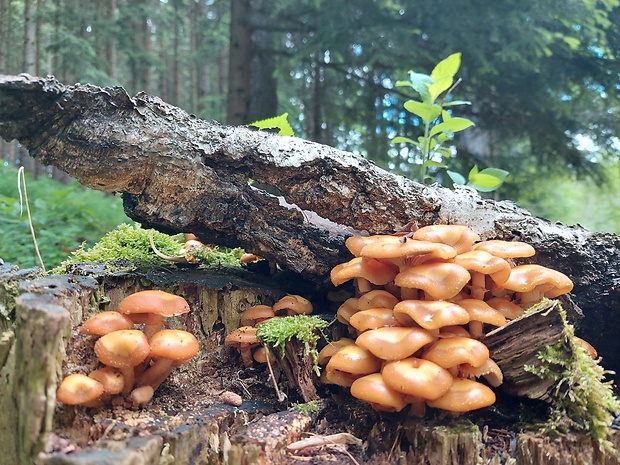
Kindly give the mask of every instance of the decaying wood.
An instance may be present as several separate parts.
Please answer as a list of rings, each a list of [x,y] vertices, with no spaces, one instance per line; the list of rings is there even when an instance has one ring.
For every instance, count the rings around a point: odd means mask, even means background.
[[[150,95],[140,94],[130,98],[122,88],[103,88],[87,85],[64,86],[52,77],[42,78],[25,76],[0,76],[0,137],[19,140],[39,161],[64,170],[85,185],[106,192],[122,192],[127,214],[143,224],[169,232],[195,232],[204,242],[240,246],[315,281],[322,281],[333,266],[350,258],[343,239],[359,230],[374,233],[393,232],[414,221],[421,225],[433,223],[456,223],[470,226],[485,239],[496,238],[527,241],[537,249],[536,262],[565,272],[575,281],[574,298],[587,316],[582,335],[596,345],[608,368],[620,370],[620,339],[613,334],[620,321],[620,237],[611,234],[595,233],[538,219],[511,203],[485,200],[469,189],[448,190],[444,188],[424,186],[382,170],[362,157],[296,138],[286,138],[241,127],[226,127],[212,121],[203,121]],[[250,179],[274,188],[282,195],[281,199],[251,186]]]

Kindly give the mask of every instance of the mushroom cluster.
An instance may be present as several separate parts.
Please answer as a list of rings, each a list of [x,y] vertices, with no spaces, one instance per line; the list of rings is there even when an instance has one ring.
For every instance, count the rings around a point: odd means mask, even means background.
[[[235,347],[240,354],[246,368],[250,367],[255,363],[267,363],[267,358],[271,356],[268,350],[260,342],[256,335],[257,326],[264,321],[284,316],[305,315],[312,313],[313,307],[310,301],[299,295],[286,295],[280,299],[272,306],[261,304],[252,306],[245,310],[241,315],[240,322],[240,326],[227,335],[225,339],[225,345]],[[270,361],[275,360],[271,357]]]
[[[186,331],[168,328],[163,318],[183,315],[189,312],[189,303],[182,297],[159,290],[146,290],[129,295],[119,303],[118,311],[103,311],[83,323],[81,333],[95,337],[94,351],[102,366],[89,374],[72,374],[64,378],[57,391],[57,400],[63,404],[100,407],[108,403],[127,402],[133,405],[144,405],[150,401],[155,391],[165,380],[174,368],[186,363],[199,352],[199,343],[194,335]],[[135,329],[135,325],[140,325],[143,330]]]
[[[522,315],[525,309],[544,298],[553,298],[572,291],[573,283],[563,273],[534,264],[515,265],[514,259],[533,257],[535,250],[527,243],[496,240],[482,241],[473,230],[461,225],[432,225],[401,235],[352,236],[345,242],[354,259],[333,268],[329,277],[335,286],[354,279],[357,293],[341,305],[337,312],[337,319],[348,326],[350,338],[344,338],[325,347],[320,353],[319,364],[325,365],[321,380],[349,388],[352,395],[371,404],[375,410],[397,412],[410,405],[410,414],[422,416],[427,406],[449,411],[464,412],[492,405],[496,399],[493,389],[502,383],[503,377],[500,369],[490,357],[488,349],[482,341],[486,332]]]

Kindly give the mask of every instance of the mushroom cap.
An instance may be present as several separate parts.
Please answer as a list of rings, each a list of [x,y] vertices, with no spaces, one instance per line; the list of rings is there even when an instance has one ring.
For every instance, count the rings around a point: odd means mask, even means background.
[[[476,321],[498,327],[506,324],[507,322],[506,317],[499,311],[492,307],[484,301],[476,299],[462,299],[457,303],[468,312],[470,321]]]
[[[386,235],[375,235],[371,236],[352,236],[346,239],[345,245],[350,252],[356,257],[360,257],[362,248],[367,245],[377,241],[383,240],[383,238],[392,236]]]
[[[104,393],[114,395],[116,395],[122,392],[124,385],[124,378],[121,372],[115,368],[107,366],[99,368],[89,373],[88,377],[89,377],[101,383],[104,388]]]
[[[538,288],[547,298],[553,298],[570,292],[573,288],[573,283],[567,276],[560,272],[537,264],[528,264],[514,267],[511,271],[510,278],[500,287],[518,292],[528,292]]]
[[[445,369],[430,361],[412,357],[400,360],[387,362],[382,369],[382,375],[387,385],[400,392],[425,399],[436,399],[445,394],[450,387],[453,381],[452,375]]]
[[[266,346],[262,345],[254,349],[252,353],[253,360],[259,363],[267,363],[268,358],[270,362],[275,363],[276,359],[274,355],[268,350]]]
[[[384,360],[398,360],[409,357],[426,345],[434,341],[434,337],[429,332],[422,328],[404,327],[384,327],[363,332],[356,340],[357,345],[367,349],[377,357]]]
[[[577,336],[573,336],[572,341],[573,341],[573,345],[581,348],[585,350],[592,359],[597,359],[598,355],[598,353],[595,347],[585,340]]]
[[[357,304],[357,308],[360,310],[365,310],[373,308],[387,308],[392,309],[399,301],[399,299],[389,292],[382,289],[377,289],[366,293],[359,297]]]
[[[470,273],[464,268],[456,263],[436,262],[431,262],[409,268],[402,271],[396,276],[394,280],[397,286],[408,288],[420,289],[427,293],[436,299],[449,299],[455,297],[471,279]]]
[[[383,263],[377,260],[360,257],[356,257],[349,261],[335,266],[330,273],[330,278],[334,286],[338,286],[347,281],[354,278],[363,278],[376,285],[383,285],[393,280],[398,272],[397,268],[389,264]]]
[[[446,225],[439,224],[422,227],[413,234],[414,239],[440,243],[446,244],[456,249],[457,254],[463,253],[471,249],[475,242],[480,240],[479,235],[469,228],[462,225]]]
[[[465,363],[469,364],[473,367],[481,367],[489,358],[489,350],[481,341],[467,337],[451,337],[438,340],[429,349],[425,351],[421,358],[431,361],[444,368],[451,368]]]
[[[490,406],[495,403],[496,397],[494,392],[487,386],[478,382],[467,379],[455,378],[449,390],[442,396],[437,399],[431,400],[427,400],[427,404],[432,407],[455,412],[466,412]]]
[[[365,375],[379,371],[381,366],[381,360],[372,354],[370,351],[355,344],[350,344],[342,348],[332,356],[325,368],[326,377],[329,382],[343,386],[349,387],[355,379]]]
[[[441,243],[422,240],[409,239],[397,236],[383,236],[383,237],[366,245],[361,249],[360,254],[363,257],[387,260],[395,260],[397,264],[401,265],[405,264],[409,260],[415,262],[415,257],[424,257],[425,260],[431,257],[439,259],[448,259],[452,258],[457,254],[456,250],[448,245]]]
[[[340,338],[339,340],[330,342],[326,346],[322,348],[318,355],[317,363],[320,365],[326,365],[333,355],[343,347],[347,345],[354,344],[355,340],[348,338]]]
[[[525,258],[533,256],[535,253],[535,249],[529,244],[523,242],[517,241],[487,240],[474,245],[472,250],[480,250],[488,252],[495,256],[503,258]]]
[[[163,358],[174,360],[180,360],[187,361],[193,357],[198,353],[200,346],[195,336],[191,333],[187,331],[174,329],[166,329],[158,332],[153,335],[150,341],[151,348],[150,353],[150,357]]]
[[[510,263],[502,258],[493,255],[483,250],[471,250],[458,255],[454,258],[454,262],[462,266],[469,271],[477,272],[485,275],[489,275],[496,284],[500,285],[507,281],[510,275],[511,270]]]
[[[256,328],[252,326],[241,326],[227,335],[224,342],[225,346],[235,346],[237,347],[241,344],[258,344],[259,342],[256,336]]]
[[[404,394],[393,389],[386,384],[381,373],[374,373],[360,377],[353,382],[350,388],[351,395],[366,402],[370,403],[373,408],[378,411],[393,412],[400,412],[407,404]]]
[[[358,305],[359,299],[355,297],[351,297],[341,304],[338,309],[336,315],[338,321],[344,324],[349,324],[350,319],[353,315],[359,311]]]
[[[313,307],[309,300],[299,295],[287,295],[278,300],[273,306],[273,310],[276,315],[286,315],[290,316],[298,314],[308,314],[312,313]]]
[[[468,364],[464,364],[459,367],[459,373],[464,377],[470,378],[483,376],[491,386],[496,387],[500,386],[503,381],[503,373],[495,361],[489,358],[479,367],[474,367]]]
[[[159,290],[145,290],[130,295],[124,298],[119,304],[118,311],[123,314],[150,313],[158,314],[164,317],[179,316],[188,313],[190,309],[188,302],[183,297]]]
[[[119,330],[105,335],[98,339],[94,346],[94,350],[99,360],[106,365],[118,368],[126,368],[136,366],[146,359],[150,351],[149,341],[142,331],[136,330]]]
[[[361,332],[369,330],[373,330],[379,328],[393,326],[400,326],[398,322],[395,318],[392,310],[388,308],[374,308],[360,311],[352,315],[349,320],[349,325]]]
[[[433,330],[448,326],[460,325],[467,324],[470,320],[469,314],[464,308],[457,304],[452,302],[440,300],[436,301],[426,300],[405,300],[398,303],[393,310],[394,316],[399,323],[404,326],[411,326],[412,322],[428,330]]]
[[[127,398],[127,400],[135,406],[143,406],[147,404],[152,398],[154,394],[154,390],[152,386],[148,385],[142,385],[144,386],[139,386],[133,389]]]
[[[100,382],[83,374],[71,374],[64,378],[57,390],[56,395],[58,402],[70,405],[82,405],[97,400],[104,392],[104,387]]]
[[[248,308],[242,313],[240,320],[240,326],[254,326],[259,323],[266,320],[274,317],[275,315],[273,308],[271,306],[259,304],[260,305],[255,305]]]
[[[520,306],[513,302],[505,298],[501,297],[494,297],[485,301],[486,303],[495,309],[502,313],[507,320],[512,320],[518,318],[524,314],[524,309]]]
[[[84,334],[98,336],[102,336],[113,331],[122,330],[133,329],[134,323],[129,317],[116,311],[103,311],[85,321],[82,326],[81,331]]]

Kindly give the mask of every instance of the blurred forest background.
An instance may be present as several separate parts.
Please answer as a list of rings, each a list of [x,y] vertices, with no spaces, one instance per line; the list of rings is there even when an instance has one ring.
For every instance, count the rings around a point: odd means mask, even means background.
[[[407,79],[409,70],[429,74],[437,62],[454,52],[462,52],[461,83],[454,91],[455,99],[472,101],[454,112],[475,122],[477,126],[456,135],[450,169],[466,174],[472,166],[500,168],[511,172],[504,185],[490,196],[514,201],[536,215],[570,224],[578,223],[591,230],[620,233],[620,0],[469,0],[428,2],[409,0],[0,0],[0,74],[54,75],[66,86],[77,82],[124,87],[131,96],[143,90],[202,118],[229,124],[245,124],[286,112],[297,136],[357,153],[396,173],[411,176],[417,153],[390,142],[396,136],[419,137],[421,123],[403,108],[403,103],[416,95],[394,84]],[[43,187],[33,209],[36,230],[47,230],[60,254],[69,252],[83,240],[93,241],[125,219],[116,199],[97,195],[84,204],[71,204],[81,190],[62,172],[37,165],[16,141],[0,141],[4,164],[0,177],[0,256],[9,259],[18,233],[29,240],[27,222],[20,217],[14,172],[20,164],[30,173],[29,184],[52,178],[62,183]],[[93,228],[65,227],[53,233],[52,224],[92,224]],[[32,255],[25,244],[18,263],[27,265]],[[62,215],[52,213],[62,202],[70,204]],[[87,214],[78,210],[89,207],[94,211]],[[450,179],[437,178],[448,187]]]

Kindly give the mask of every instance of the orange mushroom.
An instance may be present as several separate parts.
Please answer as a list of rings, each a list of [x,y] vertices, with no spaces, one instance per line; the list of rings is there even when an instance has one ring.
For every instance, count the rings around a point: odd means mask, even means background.
[[[331,357],[325,368],[325,377],[328,382],[346,387],[350,387],[354,380],[368,374],[378,372],[381,366],[381,360],[372,354],[370,351],[355,344],[350,344],[342,348]]]
[[[452,302],[440,300],[435,301],[431,300],[405,300],[398,303],[393,310],[394,316],[398,322],[404,326],[418,325],[428,330],[436,331],[443,327],[450,326],[467,324],[470,320],[469,314],[464,308],[457,304]]]
[[[120,313],[128,315],[134,322],[145,323],[144,332],[148,339],[154,334],[162,329],[164,317],[180,316],[189,312],[190,308],[188,303],[183,297],[159,290],[145,290],[130,295],[126,297],[119,303],[118,310]]]
[[[233,346],[239,351],[243,362],[246,368],[252,366],[253,360],[251,349],[259,344],[259,342],[256,336],[256,328],[251,326],[241,326],[227,335],[224,342],[225,346]]]
[[[129,394],[134,384],[135,378],[134,368],[143,362],[149,354],[150,350],[149,343],[144,333],[138,330],[120,330],[104,335],[96,341],[94,348],[95,353],[99,360],[105,365],[117,368],[123,374],[124,386],[122,392],[123,396]]]
[[[313,307],[309,300],[299,295],[287,295],[278,300],[273,306],[274,314],[280,316],[291,316],[301,314],[308,314],[312,313]]]
[[[496,395],[490,388],[483,384],[472,380],[467,379],[455,378],[448,391],[442,396],[436,399],[426,401],[430,407],[456,412],[466,412],[490,406],[496,402]]]
[[[338,286],[347,281],[357,278],[357,282],[360,292],[367,292],[373,290],[368,283],[376,285],[384,285],[393,280],[398,271],[396,267],[376,260],[362,257],[356,257],[348,262],[337,265],[330,271],[330,278],[334,286]]]
[[[412,267],[400,272],[394,279],[395,283],[402,288],[422,290],[428,295],[435,299],[450,299],[454,297],[461,291],[471,278],[470,273],[463,267],[455,263],[434,262],[424,264]],[[414,298],[412,295],[407,298]]]
[[[510,278],[500,287],[517,292],[517,296],[522,306],[529,306],[543,299],[543,297],[552,298],[568,293],[573,289],[573,283],[567,276],[560,272],[537,264],[515,266],[511,271]]]
[[[400,392],[425,399],[436,399],[445,394],[453,383],[453,376],[445,369],[430,361],[413,357],[409,357],[401,360],[393,361],[386,363],[382,370],[383,377],[387,385]]]
[[[431,225],[420,228],[412,235],[414,239],[440,243],[448,245],[454,248],[458,254],[469,251],[475,243],[480,240],[479,235],[469,228],[462,225],[444,225],[439,224],[435,225]]]
[[[350,389],[351,395],[370,404],[374,410],[388,412],[400,412],[407,404],[404,394],[393,389],[386,384],[381,373],[373,373],[357,379],[352,383]]]
[[[422,328],[404,327],[384,327],[363,332],[356,340],[356,344],[368,350],[377,357],[383,360],[398,360],[409,357],[426,345],[431,343],[435,339],[431,333]]]
[[[259,304],[260,305],[255,305],[248,308],[242,313],[240,320],[240,326],[255,326],[261,322],[273,318],[275,315],[274,311],[271,306]]]
[[[483,299],[487,291],[485,277],[489,276],[496,284],[500,286],[508,280],[511,270],[510,264],[505,260],[482,250],[472,250],[458,255],[454,258],[454,262],[462,266],[469,271],[471,278],[470,292],[472,298],[479,299]]]
[[[59,402],[69,405],[79,405],[96,407],[100,405],[99,400],[100,396],[104,393],[104,388],[102,384],[96,380],[89,377],[83,374],[71,374],[64,378],[57,390],[56,397]]]
[[[84,334],[91,335],[99,337],[114,331],[121,330],[133,329],[134,323],[129,317],[116,311],[103,311],[85,321],[82,326],[81,331]]]
[[[375,329],[383,327],[396,326],[400,326],[398,322],[395,318],[392,310],[387,308],[373,308],[360,311],[352,315],[349,320],[349,325],[361,332]]]

